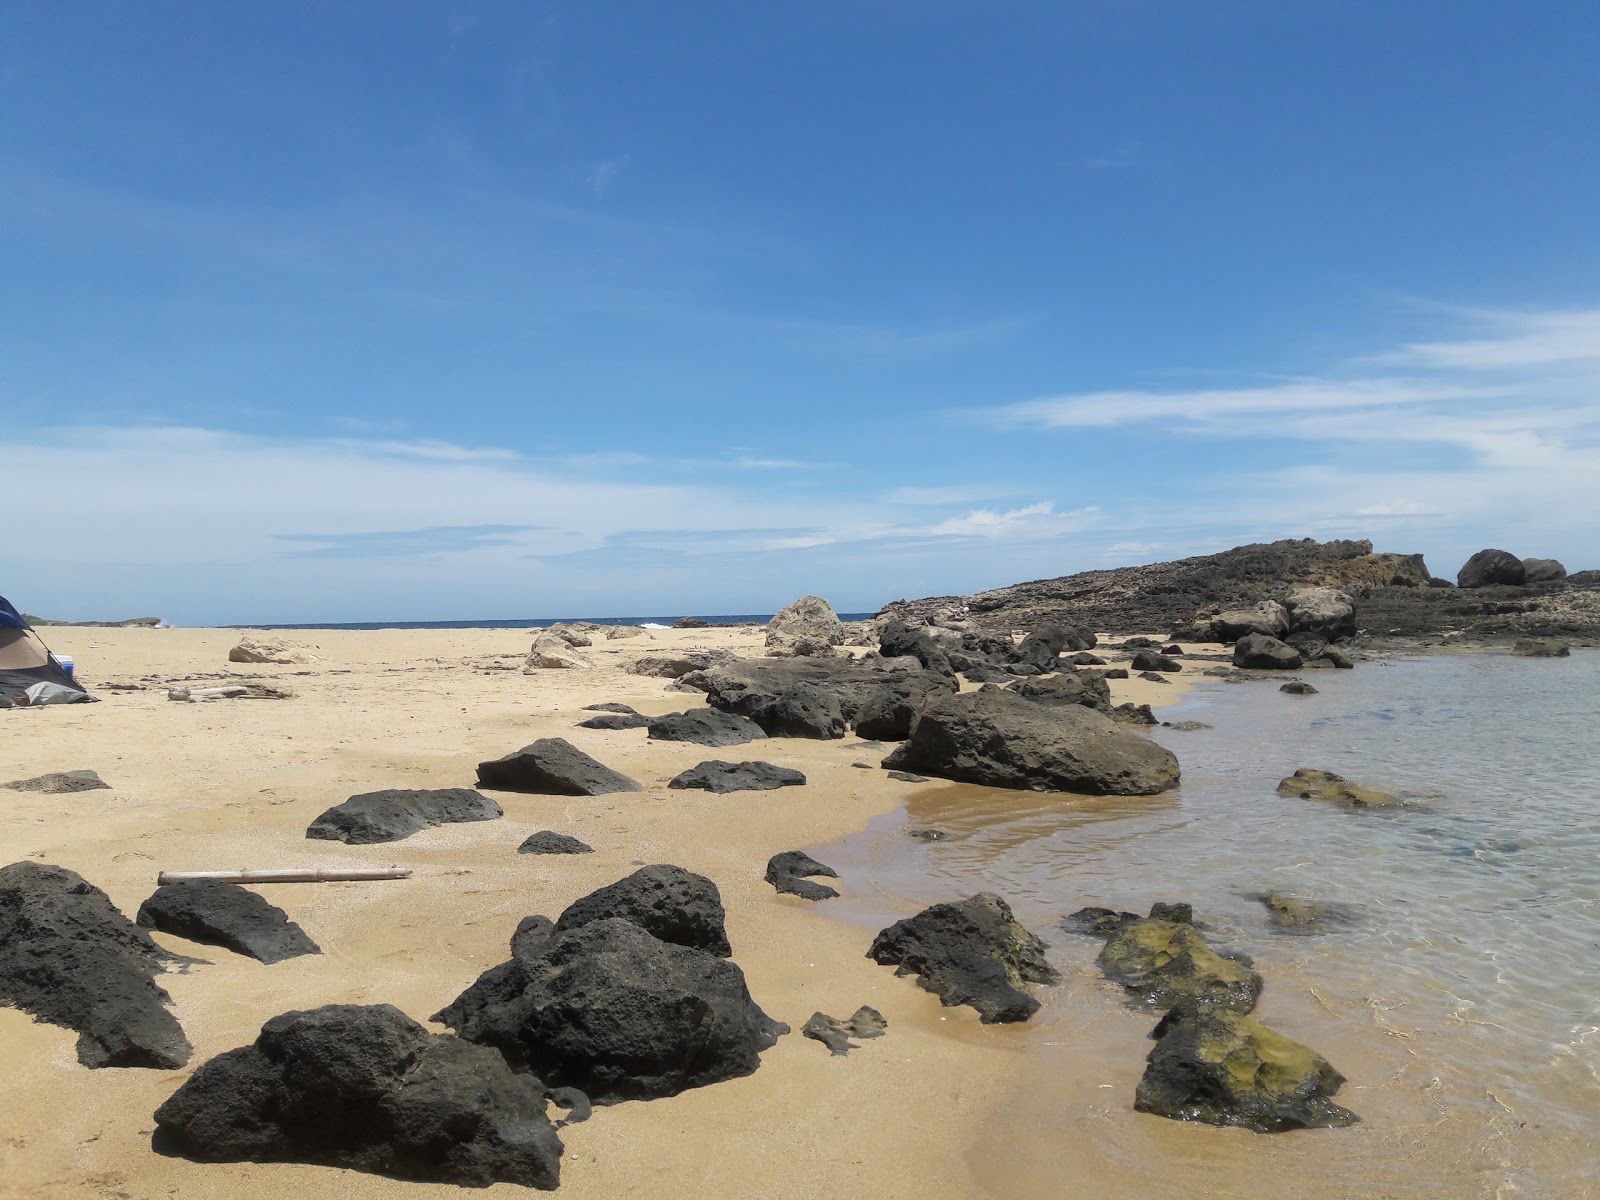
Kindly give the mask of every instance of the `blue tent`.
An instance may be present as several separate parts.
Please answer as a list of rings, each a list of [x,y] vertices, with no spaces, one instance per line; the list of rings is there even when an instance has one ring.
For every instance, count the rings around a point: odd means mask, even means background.
[[[40,683],[54,684],[77,694],[70,699],[89,701],[94,699],[57,661],[17,609],[5,597],[0,597],[0,708],[28,702],[25,698],[29,689]],[[56,693],[55,703],[62,698]]]

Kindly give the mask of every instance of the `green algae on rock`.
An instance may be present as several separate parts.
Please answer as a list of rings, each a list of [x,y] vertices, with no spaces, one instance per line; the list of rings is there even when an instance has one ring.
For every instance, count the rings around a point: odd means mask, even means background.
[[[1302,768],[1278,783],[1277,792],[1279,796],[1329,801],[1351,810],[1396,806],[1402,803],[1397,796],[1356,785],[1336,773],[1308,768]]]
[[[1166,1010],[1182,1005],[1250,1012],[1262,990],[1262,978],[1245,963],[1219,954],[1191,924],[1179,921],[1148,918],[1123,924],[1112,932],[1097,960],[1108,978],[1143,996],[1152,1005]]]

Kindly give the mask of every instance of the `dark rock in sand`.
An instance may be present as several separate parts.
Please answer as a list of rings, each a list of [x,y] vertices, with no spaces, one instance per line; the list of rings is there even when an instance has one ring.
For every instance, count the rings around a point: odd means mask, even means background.
[[[619,702],[602,702],[583,706],[583,711],[588,711],[604,713],[638,715],[636,709],[629,705]]]
[[[888,777],[902,782],[913,783],[922,783],[929,782],[927,777],[910,772],[899,770],[892,770],[888,772]]]
[[[1294,648],[1274,637],[1259,633],[1250,633],[1240,638],[1234,645],[1233,662],[1236,667],[1255,670],[1299,669],[1303,664],[1303,658]]]
[[[704,689],[711,707],[747,716],[773,736],[795,736],[826,740],[843,736],[845,725],[856,721],[868,703],[885,688],[903,692],[955,690],[955,678],[924,671],[914,659],[901,658],[821,659],[812,658],[740,660],[691,677]]]
[[[679,618],[672,623],[672,629],[695,629],[708,628],[710,623],[702,618],[691,616],[684,616]]]
[[[1147,681],[1165,684],[1170,683],[1165,677],[1153,671],[1144,671],[1140,673],[1139,677]]]
[[[1134,636],[1123,639],[1120,648],[1124,650],[1135,650],[1156,648],[1160,645],[1156,640],[1146,636]]]
[[[1077,705],[1095,709],[1102,712],[1110,712],[1110,689],[1104,677],[1090,673],[1073,671],[1032,679],[1019,680],[1008,689],[1033,702],[1054,706]]]
[[[1073,654],[1068,661],[1072,664],[1078,666],[1104,666],[1107,660],[1086,651]]]
[[[863,1005],[847,1022],[820,1012],[815,1012],[802,1028],[802,1036],[824,1043],[833,1056],[843,1056],[860,1046],[850,1040],[852,1037],[865,1040],[881,1036],[886,1032],[887,1022],[877,1010]]]
[[[576,837],[546,830],[533,833],[518,846],[517,852],[525,854],[552,855],[567,855],[593,853],[593,848]]]
[[[696,789],[719,793],[752,790],[773,790],[784,787],[805,785],[807,779],[802,772],[761,761],[748,761],[733,763],[720,760],[706,760],[672,778],[667,785],[670,789]]]
[[[920,675],[899,678],[884,684],[864,700],[854,719],[854,731],[860,738],[888,741],[900,741],[908,737],[914,720],[932,697],[948,694],[953,690],[943,677]]]
[[[1152,726],[1159,723],[1149,704],[1135,704],[1127,702],[1114,707],[1110,714],[1118,723],[1139,726]]]
[[[1396,796],[1360,786],[1335,773],[1302,767],[1277,785],[1277,794],[1284,797],[1323,800],[1354,810],[1395,806],[1402,803]]]
[[[266,1022],[255,1042],[208,1060],[154,1115],[164,1147],[202,1161],[309,1162],[400,1178],[480,1187],[502,1182],[553,1191],[558,1185],[561,1144],[547,1114],[548,1091],[535,1076],[514,1074],[498,1053],[451,1036],[433,1034],[393,1006],[332,1005],[308,1011],[289,1012]]]
[[[1053,983],[1058,975],[1044,960],[1045,943],[1016,922],[1006,902],[994,893],[980,893],[960,902],[934,905],[879,932],[866,955],[879,963],[898,966],[897,974],[916,974],[919,986],[938,995],[943,1006],[969,1005],[977,1010],[983,1023],[1026,1021],[1040,1005],[1024,988],[1025,983]]]
[[[613,793],[643,791],[641,784],[605,766],[561,738],[544,738],[499,759],[478,763],[477,786],[499,790],[538,794],[599,796]]]
[[[337,841],[359,845],[401,840],[424,829],[443,824],[497,819],[503,815],[501,805],[471,789],[453,788],[424,790],[390,789],[356,795],[322,813],[308,827],[306,836],[311,839]]]
[[[1253,1019],[1235,1012],[1178,1008],[1168,1013],[1151,1033],[1156,1042],[1136,1092],[1135,1110],[1167,1117],[1269,1132],[1306,1128],[1349,1126],[1359,1118],[1331,1101],[1345,1080],[1322,1056]]]
[[[659,939],[726,958],[732,953],[725,930],[725,915],[718,888],[712,880],[673,865],[659,864],[644,867],[573,902],[558,918],[554,928],[559,934],[594,922],[615,918],[631,922]]]
[[[174,1070],[187,1062],[192,1050],[174,1016],[168,1010],[169,996],[152,980],[174,957],[115,909],[104,892],[63,867],[23,861],[0,868],[0,1003],[30,1013],[36,1020],[77,1031],[77,1059],[86,1067],[145,1067]]]
[[[1019,675],[1033,672],[1034,668],[1029,667],[1023,670],[1014,665],[1005,667],[995,666],[980,663],[966,667],[962,673],[970,683],[1007,683],[1013,680]]]
[[[737,660],[730,651],[718,649],[685,649],[644,654],[627,668],[633,674],[662,678],[678,679],[692,672],[710,669],[715,666]]]
[[[652,718],[649,722],[649,736],[651,740],[684,742],[713,747],[725,747],[767,738],[766,732],[754,722],[732,713],[706,708],[699,708]]]
[[[1121,729],[1110,717],[1077,705],[1049,708],[1006,691],[997,689],[946,696],[930,702],[918,719],[908,740],[886,758],[883,765],[994,787],[1120,795],[1151,795],[1177,785],[1179,774],[1177,759],[1164,747]]]
[[[1568,657],[1571,649],[1565,643],[1548,640],[1519,640],[1513,647],[1513,655],[1528,657]]]
[[[767,864],[765,879],[780,893],[791,894],[814,901],[837,897],[839,893],[831,887],[811,882],[807,877],[815,876],[838,878],[837,872],[800,851],[786,851],[773,856]]]
[[[760,1054],[789,1028],[768,1018],[751,998],[737,965],[691,946],[661,940],[629,920],[608,917],[541,937],[537,929],[513,941],[512,960],[488,971],[434,1019],[458,1030],[463,1038],[494,1047],[549,1083],[580,1089],[596,1104],[652,1099],[750,1074],[760,1067]]]
[[[1130,677],[1129,672],[1126,668],[1116,667],[1099,672],[1099,677],[1106,680],[1119,679],[1127,679]]]
[[[144,901],[135,917],[138,925],[206,944],[217,945],[269,964],[307,954],[321,953],[320,948],[285,912],[258,894],[236,884],[207,880],[199,880],[163,885]]]
[[[1319,690],[1312,685],[1303,681],[1291,681],[1280,686],[1279,691],[1293,695],[1317,695]]]
[[[579,728],[606,730],[627,730],[645,727],[651,723],[651,718],[637,713],[602,713],[577,723]]]
[[[1172,658],[1186,657],[1186,653],[1180,645],[1176,644],[1170,644],[1161,649],[1163,653]]]
[[[1457,583],[1458,588],[1477,588],[1499,585],[1521,586],[1526,582],[1526,569],[1521,559],[1506,551],[1495,549],[1483,549],[1472,555],[1458,572]]]
[[[70,771],[49,773],[33,778],[16,780],[0,784],[0,788],[16,790],[36,791],[46,794],[67,794],[100,789],[109,789],[111,785],[107,784],[93,770],[74,770]]]
[[[1525,578],[1524,582],[1529,585],[1558,582],[1567,578],[1567,571],[1562,563],[1555,559],[1523,558],[1522,563],[1524,568]]]
[[[1239,961],[1219,955],[1188,921],[1161,920],[1153,917],[1119,926],[1110,936],[1097,961],[1106,975],[1157,1008],[1166,1009],[1179,1005],[1218,1007],[1248,1013],[1254,1006],[1262,988],[1261,976]]]
[[[1182,665],[1170,657],[1162,653],[1146,650],[1135,654],[1131,662],[1131,669],[1135,671],[1148,672],[1177,672],[1182,670]]]

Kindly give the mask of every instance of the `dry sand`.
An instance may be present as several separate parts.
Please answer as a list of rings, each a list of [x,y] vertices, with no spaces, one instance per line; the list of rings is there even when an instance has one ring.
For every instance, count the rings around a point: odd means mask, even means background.
[[[54,650],[71,654],[102,704],[0,712],[0,780],[78,768],[96,769],[113,789],[61,796],[0,790],[0,864],[26,858],[76,869],[130,916],[154,888],[156,871],[294,866],[408,866],[415,875],[400,882],[260,885],[324,950],[274,966],[158,934],[163,945],[207,962],[160,978],[196,1051],[186,1070],[85,1069],[75,1061],[75,1034],[0,1008],[5,1119],[0,1125],[0,1197],[39,1197],[434,1197],[459,1191],[315,1166],[193,1163],[151,1152],[152,1111],[205,1059],[251,1040],[270,1016],[326,1003],[390,1003],[424,1022],[488,967],[504,960],[515,923],[532,912],[554,916],[573,899],[646,863],[671,862],[712,877],[722,890],[734,955],[758,1004],[791,1027],[754,1075],[664,1100],[600,1108],[589,1122],[565,1129],[561,1194],[573,1197],[971,1197],[987,1193],[972,1169],[985,1120],[1003,1103],[1024,1063],[1016,1028],[980,1026],[971,1008],[952,1008],[864,957],[872,930],[774,890],[761,879],[767,857],[780,850],[822,847],[903,806],[916,787],[852,765],[882,757],[853,738],[824,743],[784,738],[728,750],[646,741],[644,731],[575,730],[585,704],[616,699],[655,715],[704,702],[621,668],[645,651],[706,645],[759,654],[761,629],[655,631],[648,637],[594,643],[595,670],[519,672],[531,635],[521,630],[301,631],[286,634],[317,657],[303,667],[228,664],[238,630],[45,628]],[[561,736],[647,785],[645,793],[581,799],[493,793],[507,811],[503,820],[430,829],[398,843],[361,847],[305,840],[305,826],[327,807],[374,788],[472,786],[475,764],[545,736]],[[664,789],[671,775],[708,757],[759,757],[806,772],[806,788],[721,796]],[[814,1010],[845,1016],[869,1003],[888,1017],[889,1034],[840,1059],[797,1032]],[[293,689],[294,699],[170,703],[168,681],[214,687],[219,673]],[[514,852],[526,835],[548,827],[594,845],[592,856],[525,856]],[[1114,680],[1115,701],[1173,703],[1182,686]],[[883,905],[885,923],[907,913],[848,878],[840,884],[851,907]]]

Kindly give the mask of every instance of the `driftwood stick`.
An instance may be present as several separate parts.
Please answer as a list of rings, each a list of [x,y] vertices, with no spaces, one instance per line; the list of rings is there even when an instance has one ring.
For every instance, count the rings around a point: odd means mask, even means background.
[[[202,880],[241,883],[365,881],[409,878],[412,874],[412,868],[389,867],[385,868],[323,868],[263,870],[173,871],[163,871],[158,874],[158,885]]]

